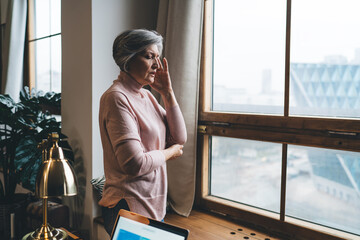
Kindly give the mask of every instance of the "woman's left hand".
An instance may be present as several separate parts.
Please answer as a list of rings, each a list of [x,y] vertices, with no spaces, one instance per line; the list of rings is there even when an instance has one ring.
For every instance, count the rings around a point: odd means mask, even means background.
[[[156,59],[158,67],[153,84],[150,85],[150,86],[162,95],[166,95],[172,92],[172,88],[170,75],[168,69],[168,63],[166,58],[164,56],[162,65],[160,58],[158,56]]]

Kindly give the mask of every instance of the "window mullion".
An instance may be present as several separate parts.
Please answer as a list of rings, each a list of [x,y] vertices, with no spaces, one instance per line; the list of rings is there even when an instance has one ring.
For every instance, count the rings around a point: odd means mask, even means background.
[[[32,37],[31,40],[30,40],[27,42],[32,42],[45,39],[48,38],[50,38],[56,36],[61,35],[60,31],[59,33],[52,34],[45,36],[37,38]]]
[[[285,80],[284,99],[284,116],[289,116],[289,102],[290,82],[290,43],[291,23],[291,0],[287,0],[287,5],[286,24],[286,41],[285,60]]]
[[[283,144],[282,147],[282,162],[281,181],[281,187],[280,206],[280,220],[283,221],[285,220],[285,215],[286,197],[286,188],[287,170],[287,144]]]
[[[291,20],[291,0],[287,0],[286,27],[286,39],[285,62],[285,78],[284,101],[284,116],[287,117],[289,116],[290,82],[290,54]],[[281,185],[280,208],[280,220],[283,221],[285,220],[286,195],[286,191],[287,169],[287,144],[282,144],[282,156],[281,179]]]

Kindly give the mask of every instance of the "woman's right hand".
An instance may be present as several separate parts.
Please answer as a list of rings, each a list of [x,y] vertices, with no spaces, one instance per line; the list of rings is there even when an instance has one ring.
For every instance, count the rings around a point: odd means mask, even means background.
[[[177,144],[175,144],[170,147],[166,149],[162,150],[163,154],[165,155],[165,159],[166,161],[169,160],[174,159],[182,155],[183,153],[183,145]]]

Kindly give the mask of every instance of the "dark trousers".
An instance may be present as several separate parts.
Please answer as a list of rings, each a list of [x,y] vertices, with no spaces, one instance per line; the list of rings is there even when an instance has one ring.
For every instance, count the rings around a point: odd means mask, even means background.
[[[104,225],[106,232],[110,235],[111,235],[114,225],[115,222],[117,218],[118,212],[121,210],[119,209],[124,209],[129,211],[129,207],[125,199],[121,199],[117,204],[115,207],[111,208],[106,207],[102,207],[102,216],[104,220]]]

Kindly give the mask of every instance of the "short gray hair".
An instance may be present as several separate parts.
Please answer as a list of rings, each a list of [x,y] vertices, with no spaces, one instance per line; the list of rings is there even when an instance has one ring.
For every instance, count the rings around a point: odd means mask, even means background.
[[[113,57],[116,63],[122,71],[128,71],[128,64],[131,59],[137,54],[142,52],[151,45],[156,44],[159,51],[159,55],[161,55],[163,46],[163,39],[161,35],[155,31],[151,30],[141,29],[136,29],[130,30],[125,31],[116,37],[113,44]]]

